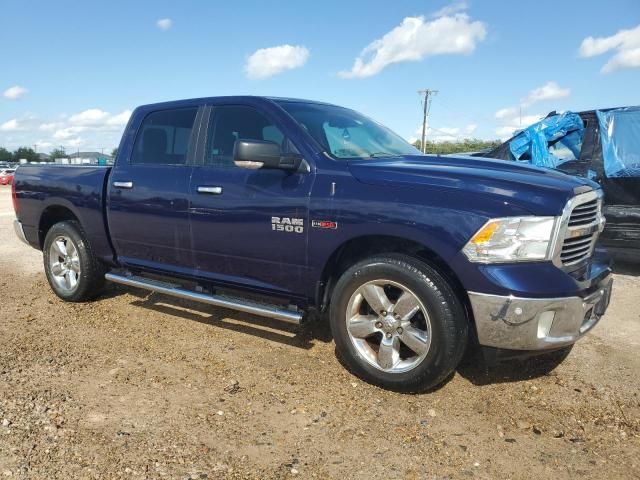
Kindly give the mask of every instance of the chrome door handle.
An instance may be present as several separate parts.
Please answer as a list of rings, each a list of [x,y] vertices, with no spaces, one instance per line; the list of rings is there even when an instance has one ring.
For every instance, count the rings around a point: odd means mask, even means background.
[[[113,183],[113,187],[123,189],[129,189],[133,188],[133,182],[130,181],[126,182],[122,182],[114,181]]]
[[[200,186],[198,187],[197,188],[197,192],[200,193],[204,194],[221,195],[223,191],[222,187],[218,186]]]

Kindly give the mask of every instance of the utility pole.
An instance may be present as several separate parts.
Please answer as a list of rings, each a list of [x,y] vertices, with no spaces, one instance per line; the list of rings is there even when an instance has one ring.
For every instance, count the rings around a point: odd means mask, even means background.
[[[424,97],[423,104],[423,119],[422,128],[421,147],[422,153],[426,153],[426,136],[427,122],[430,108],[431,100],[432,96],[438,93],[438,90],[429,89],[418,90],[418,94],[425,96]]]

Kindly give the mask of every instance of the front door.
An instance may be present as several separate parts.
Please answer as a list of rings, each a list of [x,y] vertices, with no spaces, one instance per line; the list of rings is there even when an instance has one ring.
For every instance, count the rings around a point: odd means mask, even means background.
[[[215,281],[284,295],[302,293],[301,280],[307,267],[308,204],[314,173],[263,169],[253,170],[237,167],[233,162],[233,150],[236,139],[268,140],[279,144],[283,150],[296,149],[283,134],[278,125],[263,112],[248,106],[225,105],[212,108],[207,126],[203,152],[193,174],[191,184],[191,212],[192,246],[199,275]]]

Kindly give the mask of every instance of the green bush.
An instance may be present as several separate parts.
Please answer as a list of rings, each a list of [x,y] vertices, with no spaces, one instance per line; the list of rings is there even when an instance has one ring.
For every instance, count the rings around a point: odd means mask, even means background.
[[[447,154],[471,152],[477,152],[486,149],[492,149],[503,143],[499,140],[464,139],[459,141],[431,142],[427,141],[426,147],[426,153],[435,154]],[[417,141],[413,144],[416,148],[421,149],[421,141]]]

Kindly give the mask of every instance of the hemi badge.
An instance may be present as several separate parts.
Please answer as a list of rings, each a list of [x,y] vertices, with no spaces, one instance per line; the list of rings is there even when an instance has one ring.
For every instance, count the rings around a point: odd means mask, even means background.
[[[312,227],[316,228],[327,229],[336,229],[339,227],[338,226],[337,222],[332,221],[328,221],[312,220]]]

